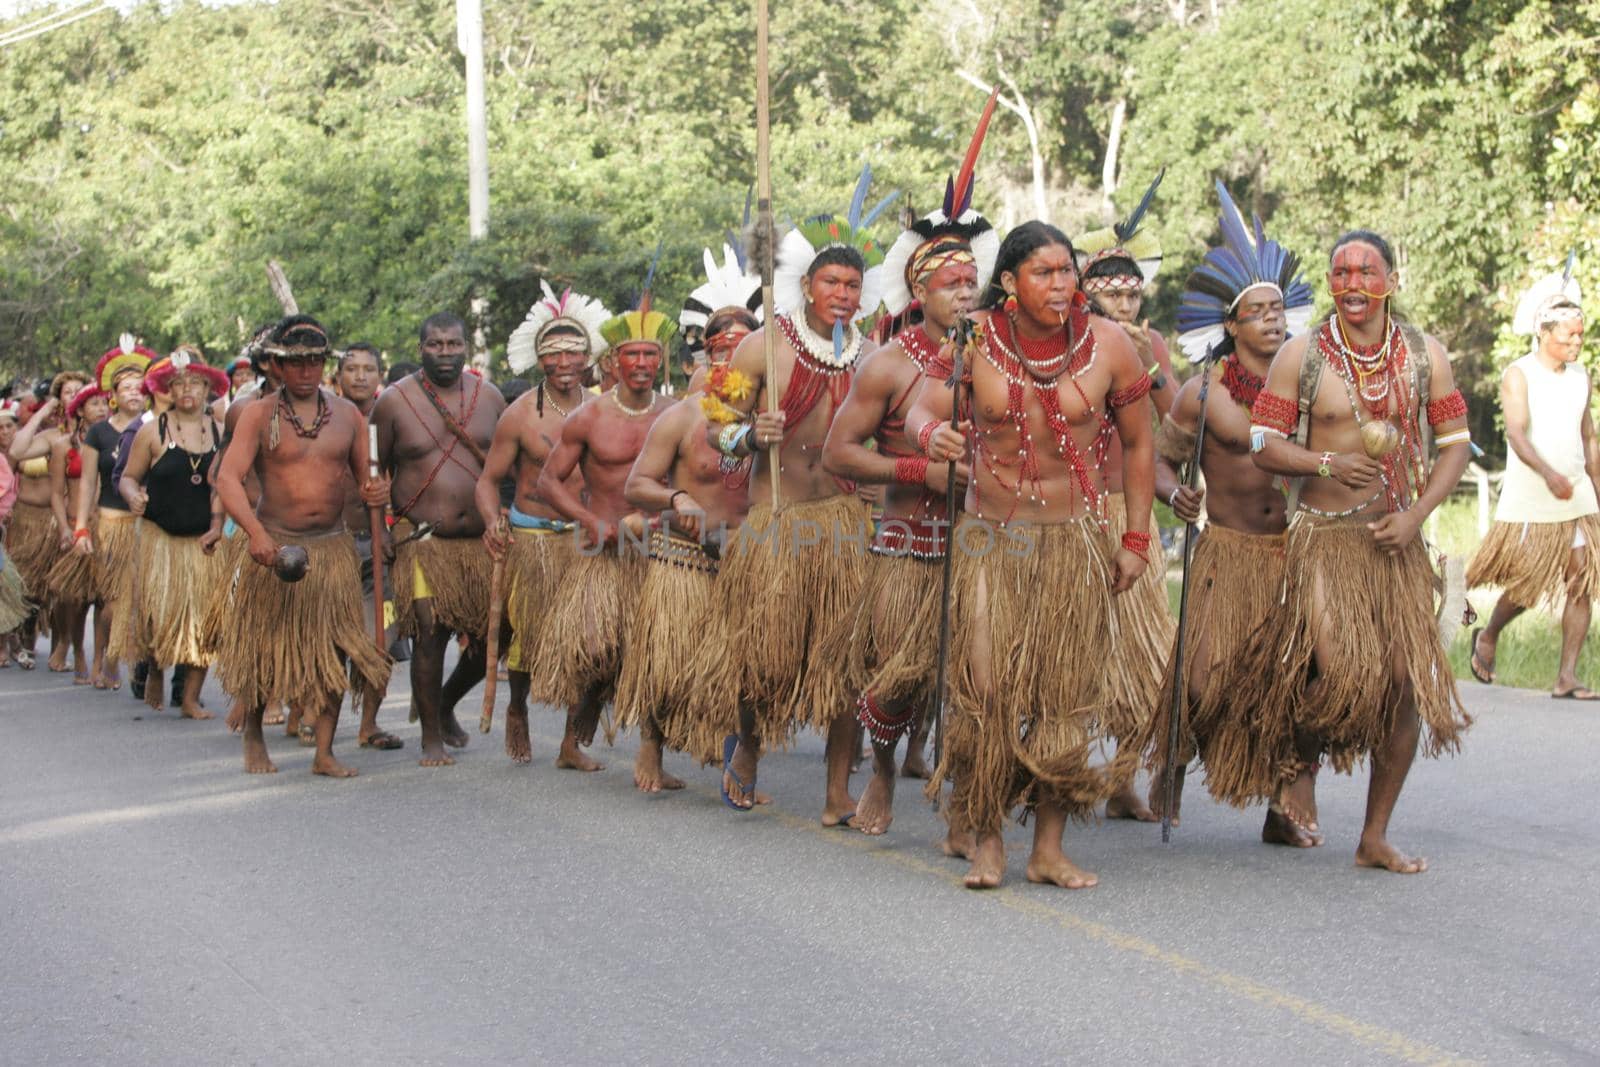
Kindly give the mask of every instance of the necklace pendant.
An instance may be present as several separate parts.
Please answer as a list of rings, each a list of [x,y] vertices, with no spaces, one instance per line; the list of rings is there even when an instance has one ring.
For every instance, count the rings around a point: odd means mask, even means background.
[[[193,474],[192,473],[190,481],[192,485],[199,486],[203,484],[204,480],[203,476],[197,472]]]

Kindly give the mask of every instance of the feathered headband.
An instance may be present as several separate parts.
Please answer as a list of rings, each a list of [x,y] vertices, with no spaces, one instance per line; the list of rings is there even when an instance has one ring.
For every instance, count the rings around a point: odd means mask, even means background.
[[[870,165],[864,165],[854,194],[844,219],[828,214],[813,216],[791,229],[782,239],[777,250],[774,272],[775,303],[780,312],[797,313],[804,303],[802,281],[821,252],[830,247],[852,247],[861,255],[866,267],[862,281],[861,304],[854,318],[858,321],[873,314],[881,303],[883,251],[867,229],[899,194],[891,193],[869,211],[864,210],[871,179]]]
[[[1563,272],[1549,274],[1535,282],[1519,299],[1513,321],[1513,332],[1520,335],[1534,335],[1551,324],[1567,318],[1581,316],[1581,311],[1566,310],[1556,315],[1554,305],[1567,303],[1581,307],[1581,286],[1574,274],[1575,251],[1568,255]]]
[[[988,220],[971,208],[976,160],[994,112],[999,89],[995,89],[986,104],[958,173],[948,180],[942,208],[912,223],[893,243],[883,261],[883,303],[890,316],[899,316],[912,302],[911,286],[928,268],[937,269],[942,255],[958,251],[964,246],[971,255],[978,272],[977,290],[981,293],[988,285],[999,254],[1000,238]]]
[[[658,244],[635,309],[610,318],[599,327],[601,335],[609,346],[614,349],[630,342],[645,342],[659,345],[664,351],[677,330],[677,324],[666,315],[652,309],[651,287],[663,246]]]
[[[97,398],[109,398],[107,393],[97,385],[91,384],[80,389],[66,408],[66,414],[68,418],[76,418],[88,401]]]
[[[1223,355],[1232,351],[1232,340],[1222,325],[1248,290],[1268,285],[1282,296],[1289,335],[1304,331],[1309,326],[1313,310],[1312,287],[1298,274],[1300,262],[1298,256],[1265,237],[1259,216],[1254,217],[1253,235],[1222,182],[1216,183],[1221,209],[1220,222],[1223,244],[1209,251],[1187,279],[1177,316],[1178,342],[1191,361],[1199,363],[1212,354]]]
[[[170,356],[151,365],[145,377],[144,390],[151,394],[170,392],[172,382],[180,376],[191,375],[199,377],[206,381],[211,398],[226,395],[229,382],[226,374],[219,369],[206,364],[200,351],[192,346],[184,345],[175,350]]]
[[[573,292],[572,288],[565,288],[558,298],[547,281],[541,280],[542,298],[533,304],[523,322],[511,334],[507,343],[507,362],[513,373],[524,373],[535,365],[547,336],[558,326],[566,326],[580,335],[573,339],[582,345],[590,363],[605,349],[606,341],[601,332],[602,325],[611,317],[609,311],[597,299]]]
[[[146,347],[136,344],[133,335],[125,333],[120,336],[118,345],[103,354],[96,366],[94,378],[99,387],[109,394],[114,391],[116,380],[124,374],[131,372],[143,376],[152,362],[158,358],[157,353]]]
[[[1159,239],[1141,227],[1165,172],[1164,167],[1156,176],[1131,214],[1113,226],[1082,235],[1073,241],[1083,290],[1090,294],[1112,288],[1140,288],[1154,279],[1160,270],[1162,252]],[[1114,271],[1095,272],[1096,277],[1088,277],[1093,267],[1109,260],[1124,260],[1133,266],[1134,274],[1119,273]]]
[[[692,292],[686,300],[678,321],[688,338],[690,355],[698,357],[704,346],[703,332],[711,317],[719,311],[733,306],[753,312],[758,322],[763,318],[759,276],[750,272],[747,256],[741,244],[730,234],[723,244],[723,262],[719,266],[710,249],[704,249],[703,258],[706,281]]]

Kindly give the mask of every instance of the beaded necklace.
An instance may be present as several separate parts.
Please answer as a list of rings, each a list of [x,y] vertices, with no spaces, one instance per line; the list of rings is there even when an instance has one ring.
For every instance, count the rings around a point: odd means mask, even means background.
[[[1409,354],[1396,326],[1379,348],[1384,356],[1385,365],[1368,373],[1369,377],[1380,372],[1384,377],[1381,400],[1375,403],[1361,387],[1360,366],[1353,361],[1355,353],[1342,345],[1342,338],[1335,339],[1335,325],[1329,321],[1318,333],[1318,344],[1345,389],[1358,430],[1371,418],[1387,420],[1392,409],[1398,417],[1401,442],[1399,447],[1379,458],[1382,492],[1387,510],[1393,512],[1406,510],[1411,505],[1413,488],[1425,484],[1426,474],[1409,384]]]
[[[832,338],[823,338],[811,329],[803,313],[776,316],[780,329],[799,355],[810,357],[810,361],[823,373],[837,374],[850,370],[854,365],[864,343],[864,338],[853,322],[846,325],[842,355],[835,357]]]
[[[331,417],[331,410],[319,388],[316,394],[316,415],[311,426],[306,427],[289,402],[286,392],[279,394],[279,404],[298,437],[305,439],[315,439]]]
[[[1247,412],[1252,409],[1265,383],[1265,376],[1258,375],[1243,366],[1236,352],[1232,352],[1223,360],[1222,382],[1230,397]]]

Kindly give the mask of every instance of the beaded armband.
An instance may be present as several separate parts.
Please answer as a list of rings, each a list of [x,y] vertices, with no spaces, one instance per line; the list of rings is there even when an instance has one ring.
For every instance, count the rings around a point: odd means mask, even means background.
[[[894,481],[899,484],[915,485],[920,486],[925,484],[926,474],[930,461],[926,456],[920,457],[898,457],[895,462]]]
[[[1280,396],[1264,389],[1258,397],[1251,413],[1253,428],[1258,427],[1277,432],[1286,438],[1295,431],[1298,420],[1298,406],[1295,401]]]
[[[1110,393],[1107,398],[1109,408],[1121,408],[1133,404],[1149,393],[1153,385],[1152,379],[1148,371],[1144,371],[1135,382],[1123,389]]]
[[[1460,390],[1456,389],[1445,396],[1432,401],[1427,406],[1427,415],[1430,426],[1436,427],[1443,423],[1465,417],[1468,413],[1467,405]]]
[[[1436,439],[1436,446],[1441,449],[1456,444],[1464,442],[1470,444],[1470,431],[1464,428],[1441,436]]]

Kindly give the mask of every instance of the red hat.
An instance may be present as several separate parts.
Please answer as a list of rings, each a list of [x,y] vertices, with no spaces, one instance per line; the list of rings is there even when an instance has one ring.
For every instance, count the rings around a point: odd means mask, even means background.
[[[99,397],[109,399],[109,395],[97,385],[91,384],[85,386],[76,393],[66,409],[66,415],[70,418],[76,418],[89,400]]]
[[[146,347],[135,344],[132,334],[123,334],[118,345],[110,349],[101,357],[96,366],[94,376],[95,383],[108,394],[114,391],[115,379],[127,370],[143,375],[152,361],[157,360],[157,353]]]
[[[182,345],[169,356],[151,364],[145,375],[144,390],[152,394],[169,392],[174,379],[181,375],[190,374],[201,376],[207,381],[211,398],[226,395],[229,383],[227,375],[219,369],[206,364],[199,349],[189,345]]]

